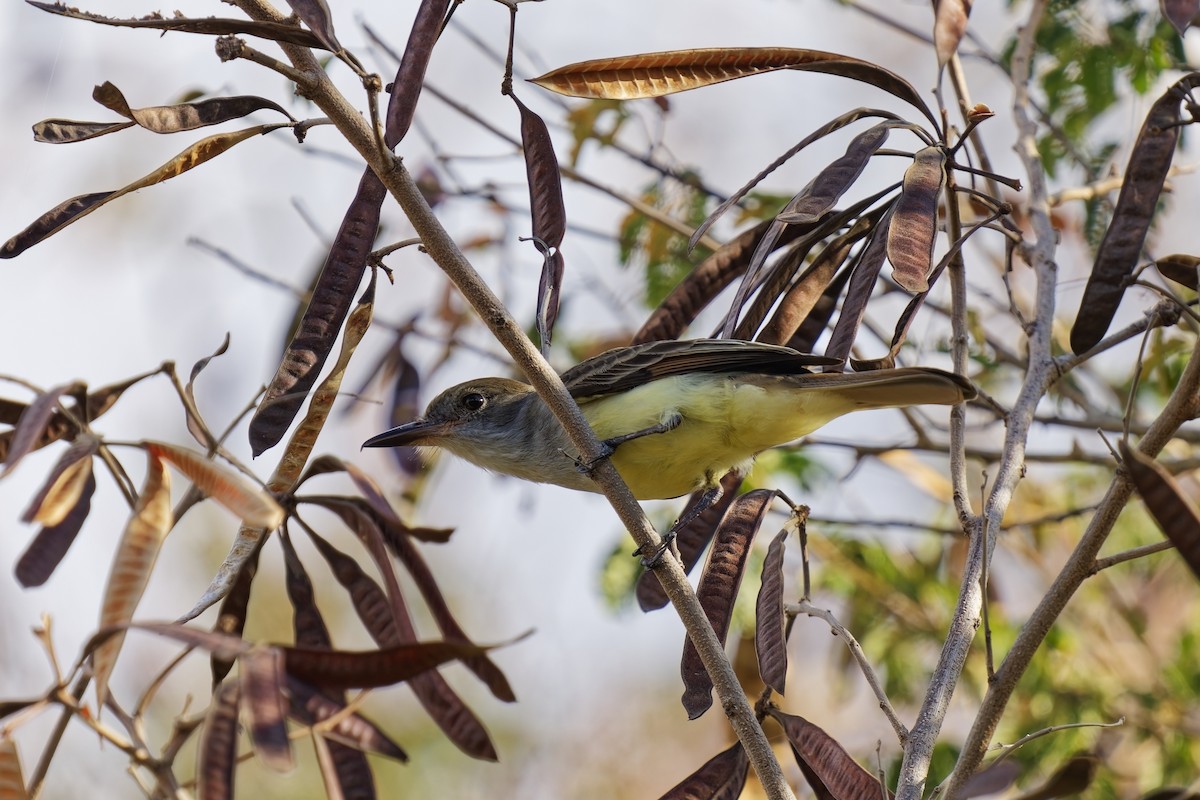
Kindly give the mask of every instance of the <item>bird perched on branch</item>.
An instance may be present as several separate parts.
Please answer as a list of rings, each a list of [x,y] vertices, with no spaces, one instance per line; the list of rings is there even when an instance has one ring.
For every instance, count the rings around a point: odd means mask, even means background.
[[[735,340],[700,339],[658,342],[614,349],[580,363],[560,376],[623,478],[638,500],[673,498],[701,489],[719,492],[719,481],[728,472],[748,470],[756,454],[803,437],[831,420],[851,411],[927,404],[950,405],[972,399],[977,392],[965,378],[938,369],[914,367],[854,373],[813,373],[808,368],[832,363],[827,359],[776,346]],[[528,383],[493,376],[469,381],[446,390],[430,403],[424,416],[365,441],[364,447],[415,445],[441,447],[483,468],[524,479],[585,491],[598,491],[560,423]]]

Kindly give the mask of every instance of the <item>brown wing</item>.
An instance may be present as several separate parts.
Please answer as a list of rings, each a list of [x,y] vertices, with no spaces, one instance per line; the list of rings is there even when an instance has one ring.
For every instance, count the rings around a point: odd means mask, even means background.
[[[564,372],[561,377],[568,390],[576,399],[624,391],[664,377],[694,372],[717,373],[742,372],[777,375],[803,374],[810,371],[806,367],[832,365],[840,362],[821,356],[806,354],[784,347],[739,340],[697,339],[660,341],[610,350],[589,359]]]

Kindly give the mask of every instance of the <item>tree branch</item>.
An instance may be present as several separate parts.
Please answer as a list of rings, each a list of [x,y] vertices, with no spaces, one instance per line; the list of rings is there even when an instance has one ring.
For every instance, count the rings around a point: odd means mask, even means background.
[[[651,553],[663,542],[603,451],[577,404],[568,394],[559,377],[525,335],[521,327],[470,264],[423,197],[403,162],[390,153],[380,153],[370,126],[329,80],[310,49],[279,43],[290,61],[306,79],[297,83],[297,91],[314,102],[327,115],[378,176],[404,211],[431,257],[457,287],[567,431],[582,459],[595,465],[591,475],[639,546]],[[721,703],[770,798],[794,798],[760,725],[713,630],[701,608],[677,558],[666,558],[655,572],[679,614],[713,682]],[[233,0],[252,19],[281,21],[284,16],[263,0]]]
[[[1057,268],[1054,258],[1058,236],[1050,220],[1049,193],[1036,147],[1036,125],[1029,115],[1028,86],[1035,36],[1049,0],[1034,0],[1026,24],[1020,29],[1012,59],[1012,72],[1015,91],[1014,114],[1019,133],[1017,150],[1029,179],[1029,214],[1036,240],[1024,248],[1026,261],[1032,266],[1037,279],[1034,320],[1028,328],[1028,365],[1022,387],[1007,419],[1004,454],[983,509],[982,520],[970,531],[971,539],[961,581],[957,605],[928,690],[914,723],[901,767],[896,794],[897,800],[921,800],[936,739],[980,622],[984,591],[984,577],[1005,512],[1024,473],[1026,446],[1037,404],[1058,375],[1052,356],[1051,343],[1057,285]]]
[[[790,616],[801,614],[821,619],[828,624],[833,635],[842,638],[859,667],[878,702],[879,707],[892,726],[902,747],[908,735],[908,731],[899,719],[884,690],[882,682],[871,664],[857,639],[838,620],[830,610],[817,607],[806,599],[786,606],[785,611]]]
[[[945,785],[946,796],[953,797],[982,761],[1003,711],[1017,684],[1053,624],[1083,581],[1114,560],[1097,561],[1096,556],[1134,490],[1123,466],[1115,476],[1082,538],[1050,588],[1021,630],[990,685],[962,749],[959,761]],[[1183,374],[1163,411],[1139,443],[1138,451],[1154,457],[1172,437],[1178,427],[1200,413],[1200,338],[1196,344]]]

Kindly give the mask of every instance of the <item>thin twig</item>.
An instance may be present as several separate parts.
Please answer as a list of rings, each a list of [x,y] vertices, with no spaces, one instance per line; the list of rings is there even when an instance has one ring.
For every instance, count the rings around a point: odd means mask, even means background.
[[[801,614],[821,619],[828,624],[833,635],[842,638],[859,667],[878,702],[879,707],[894,729],[899,743],[904,746],[909,732],[899,719],[884,690],[882,683],[856,638],[841,624],[830,610],[817,607],[807,600],[802,600],[785,606],[785,612],[792,617]]]
[[[247,60],[265,67],[281,75],[298,84],[306,82],[310,77],[300,72],[288,65],[247,45],[245,41],[233,36],[218,38],[217,43],[217,52],[222,61],[237,59]]]
[[[1133,560],[1157,553],[1166,551],[1174,548],[1174,544],[1167,540],[1136,547],[1108,557],[1096,559],[1089,572],[1093,575],[1105,569]]]
[[[911,520],[898,519],[840,518],[811,515],[807,518],[811,522],[830,526],[896,528],[956,537],[963,536],[961,528],[932,526],[927,523]],[[1096,510],[1096,506],[1090,505],[1049,514],[1030,519],[1007,523],[1001,527],[1001,531],[1008,531],[1057,524],[1072,518],[1089,514]],[[1159,548],[1150,552],[1167,549],[1171,546],[1168,541],[1153,546]]]
[[[1088,351],[1081,354],[1064,354],[1057,357],[1055,367],[1063,374],[1094,358],[1095,356],[1129,340],[1140,336],[1150,328],[1174,325],[1179,319],[1180,312],[1177,302],[1161,301],[1146,311],[1142,318],[1107,336]]]
[[[1049,199],[1050,205],[1054,207],[1060,206],[1069,202],[1082,202],[1104,197],[1120,189],[1126,180],[1124,175],[1108,177],[1082,186],[1062,190],[1051,195]],[[1200,163],[1190,165],[1176,165],[1171,167],[1168,172],[1168,178],[1195,172],[1200,167]],[[1170,191],[1170,186],[1165,184],[1164,189]]]
[[[187,240],[187,244],[202,250],[218,258],[237,271],[245,275],[272,287],[286,292],[299,302],[307,301],[308,293],[272,276],[266,274],[252,267],[229,252],[198,237],[193,236]]]
[[[604,142],[604,148],[613,150],[666,178],[671,179],[683,185],[692,187],[721,203],[728,197],[703,183],[698,173],[684,172],[657,161],[651,156],[638,153],[618,139]],[[497,66],[504,66],[505,55],[495,49],[463,24],[455,22],[451,26]],[[393,47],[388,46],[369,25],[363,23],[363,28],[369,39],[395,60],[399,61]],[[545,99],[565,113],[571,107],[568,101],[556,93],[544,92]],[[550,127],[569,132],[566,125],[546,120]],[[528,80],[528,74],[517,70],[513,74],[519,79]],[[522,49],[522,56],[533,59],[534,54]]]
[[[1042,737],[1065,730],[1084,728],[1111,728],[1123,726],[1126,718],[1122,717],[1111,723],[1088,722],[1068,723],[1051,726],[1031,733],[1010,744],[997,744],[996,749],[1004,751],[992,764],[998,763],[1029,742]]]
[[[854,442],[813,437],[803,440],[803,447],[826,447],[846,449],[852,451],[856,459],[877,457],[900,450],[945,454],[946,446],[937,442],[916,443],[892,443],[880,445],[865,445]],[[1110,467],[1113,459],[1106,453],[1087,453],[1074,446],[1071,450],[1055,453],[1027,453],[1026,461],[1032,463],[1065,464],[1089,464],[1095,466]],[[971,447],[965,451],[967,458],[996,464],[1004,458],[1003,450]],[[1200,467],[1200,457],[1190,457],[1171,460],[1164,462],[1174,472]],[[1039,423],[1067,425],[1090,430],[1114,430],[1108,425],[1090,426],[1074,421],[1055,419],[1038,420]],[[1144,432],[1146,426],[1138,426]],[[1118,426],[1114,432],[1121,432]]]
[[[68,696],[72,699],[71,703],[62,702],[63,707],[54,728],[42,750],[40,757],[28,782],[26,792],[30,800],[37,800],[43,787],[48,770],[57,751],[67,727],[74,713],[72,709],[76,707],[83,696],[90,682],[91,675],[85,671],[78,676]],[[54,698],[61,694],[61,689]]]
[[[651,220],[685,237],[690,237],[694,231],[692,227],[635,198],[579,172],[567,164],[560,164],[560,171],[563,177],[594,189],[622,203]],[[520,150],[521,144],[520,140],[481,117],[477,112],[431,84],[425,83],[424,90],[492,135]],[[700,239],[701,245],[714,251],[720,248],[721,243],[709,236]],[[369,37],[379,46],[386,50],[387,46],[369,28],[365,27]]]

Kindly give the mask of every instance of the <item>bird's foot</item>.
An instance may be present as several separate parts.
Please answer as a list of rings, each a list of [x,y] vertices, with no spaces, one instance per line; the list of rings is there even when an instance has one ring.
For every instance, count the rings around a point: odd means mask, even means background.
[[[676,412],[666,419],[660,422],[640,430],[625,434],[616,436],[604,440],[600,443],[611,450],[626,442],[647,436],[665,433],[672,431],[682,423],[682,415]]]
[[[644,548],[640,547],[632,553],[635,557],[642,555],[641,564],[647,569],[654,569],[660,565],[667,550],[673,548],[678,533],[694,521],[706,510],[722,497],[723,491],[719,482],[710,475],[708,479],[709,486],[694,505],[676,521],[664,536],[661,543],[655,547],[653,554],[643,555]]]
[[[599,463],[611,457],[615,451],[616,447],[608,442],[611,440],[604,440],[600,442],[600,452],[595,458],[589,459],[585,459],[580,456],[570,456],[564,451],[559,451],[571,458],[576,468],[580,473],[590,475]]]
[[[672,528],[672,532],[681,530],[699,517],[722,497],[723,491],[718,478],[708,475],[708,486],[694,505],[689,508],[676,522]]]
[[[640,563],[645,569],[652,570],[660,566],[667,551],[673,548],[677,534],[676,528],[672,527],[662,539],[658,545],[652,548],[652,553],[646,554],[646,547],[640,546],[634,551],[633,556],[642,556]]]

